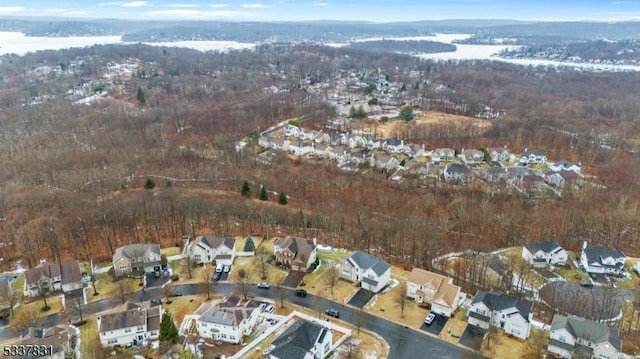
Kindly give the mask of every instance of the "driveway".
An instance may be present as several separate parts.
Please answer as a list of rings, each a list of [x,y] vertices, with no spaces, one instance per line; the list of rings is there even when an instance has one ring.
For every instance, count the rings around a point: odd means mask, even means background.
[[[170,278],[170,277],[165,278],[161,275],[159,278],[155,278],[155,275],[152,273],[148,273],[146,276],[146,288],[149,288],[160,287],[165,284],[169,282]]]
[[[363,308],[375,295],[375,293],[362,288],[349,300],[348,304],[359,308]]]
[[[460,339],[459,343],[468,347],[476,350],[480,350],[484,336],[485,332],[483,329],[475,327],[471,325],[467,325],[467,326]]]
[[[304,276],[304,273],[297,271],[289,271],[289,272],[283,283],[284,286],[292,288],[296,288],[302,280]]]
[[[424,322],[424,320],[420,329],[435,335],[439,335],[442,330],[449,319],[450,318],[437,314],[434,313],[436,317],[432,323],[433,324],[427,325]]]

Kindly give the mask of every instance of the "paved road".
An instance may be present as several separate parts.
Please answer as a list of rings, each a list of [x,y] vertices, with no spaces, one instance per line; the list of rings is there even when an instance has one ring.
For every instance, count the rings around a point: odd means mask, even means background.
[[[393,359],[397,358],[418,359],[426,358],[453,359],[458,359],[466,352],[464,349],[386,320],[344,305],[311,295],[303,298],[295,296],[291,289],[283,288],[286,301],[309,308],[321,308],[322,312],[328,306],[340,310],[340,319],[353,324],[360,321],[362,327],[376,333],[385,339],[390,347],[389,358]],[[85,310],[86,316],[106,310],[121,303],[118,299],[106,299],[87,304]],[[128,300],[141,301],[163,297],[159,289],[148,289],[144,292],[137,292],[129,295]],[[231,294],[234,290],[238,292],[239,285],[228,283],[218,283],[215,287],[215,292],[219,294]],[[185,295],[193,295],[198,293],[198,284],[187,284],[185,285],[174,285],[174,289],[180,291]],[[272,299],[277,301],[278,295],[278,289],[273,287],[269,290],[254,290],[253,294]],[[59,324],[61,320],[60,314],[56,313],[43,318],[41,324],[46,327]],[[8,327],[0,327],[0,341],[16,336]],[[329,317],[322,315],[325,320]]]

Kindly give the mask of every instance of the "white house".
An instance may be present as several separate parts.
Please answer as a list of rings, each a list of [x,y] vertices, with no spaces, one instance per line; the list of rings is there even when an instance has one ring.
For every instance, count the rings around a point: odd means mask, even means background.
[[[525,150],[521,154],[519,161],[522,164],[545,164],[547,161],[547,157],[542,151],[538,150],[529,150],[525,148]]]
[[[466,182],[472,179],[472,172],[470,168],[463,164],[457,163],[451,163],[446,165],[443,171],[443,177],[445,181],[450,182],[454,181],[459,182]]]
[[[502,328],[506,333],[525,340],[529,337],[532,318],[533,317],[532,310],[533,303],[527,300],[523,300],[507,294],[487,292],[480,291],[476,295],[473,300],[468,312],[468,324],[488,330],[490,326]]]
[[[506,147],[492,147],[488,149],[488,151],[492,161],[502,162],[503,161],[508,161],[511,159],[511,155],[509,151]]]
[[[484,157],[485,155],[483,151],[475,149],[470,149],[466,150],[464,148],[459,156],[464,163],[467,164],[478,164],[483,162],[484,161]]]
[[[382,149],[388,152],[389,153],[401,153],[405,151],[405,147],[404,140],[399,140],[395,138],[388,138],[383,141],[382,145]]]
[[[41,290],[48,292],[60,291],[64,292],[68,292],[82,288],[82,278],[78,260],[65,261],[61,264],[55,263],[48,263],[42,259],[39,265],[26,271],[23,294],[30,297],[35,297],[39,295]]]
[[[455,155],[455,150],[448,148],[439,148],[432,151],[431,158],[431,159],[433,163],[445,162],[451,161],[454,159]]]
[[[101,343],[103,347],[109,347],[117,345],[122,346],[127,346],[143,344],[148,341],[158,339],[160,328],[160,322],[163,311],[161,305],[152,306],[148,301],[140,304],[127,302],[120,306],[113,309],[97,318],[97,324]]]
[[[371,161],[373,167],[380,169],[387,170],[391,170],[397,167],[401,163],[394,157],[384,153],[380,153],[372,156]]]
[[[197,330],[200,338],[218,340],[236,344],[241,342],[243,337],[251,334],[263,309],[258,302],[249,301],[245,303],[241,303],[240,297],[236,295],[232,295],[221,301],[203,303],[195,312]]]
[[[578,317],[567,317],[562,315],[556,314],[553,319],[550,332],[550,338],[548,346],[548,351],[561,358],[569,358],[578,353],[586,355],[581,357],[600,358],[617,359],[621,358],[621,348],[622,344],[620,336],[619,329],[609,326],[605,324]]]
[[[578,163],[573,163],[565,160],[561,160],[549,165],[549,170],[550,170],[554,172],[567,171],[571,171],[579,174],[581,171],[581,165],[578,161]]]
[[[529,243],[523,246],[522,257],[523,258],[535,266],[558,265],[565,265],[567,260],[567,251],[556,242],[554,241],[541,241]]]
[[[431,304],[431,312],[435,313],[448,317],[457,309],[461,301],[465,299],[460,287],[453,284],[453,279],[448,277],[418,268],[414,268],[407,278],[407,297],[413,299],[419,303],[426,303]]]
[[[319,323],[313,322],[303,319],[299,319],[282,333],[280,336],[273,341],[267,355],[269,359],[312,359],[325,358],[329,353],[332,346],[332,333],[330,329]]]
[[[389,264],[378,258],[362,252],[356,251],[340,263],[340,278],[354,282],[360,283],[361,287],[372,292],[376,293],[383,289],[390,281],[390,276],[391,268]]]
[[[190,245],[187,252],[193,263],[209,263],[215,260],[216,264],[231,265],[235,257],[235,239],[228,237],[219,237],[211,235],[198,236]]]
[[[3,347],[11,349],[25,348],[23,353],[15,352],[14,355],[6,349],[2,357],[7,359],[20,358],[20,359],[31,358],[61,359],[72,358],[80,358],[80,330],[71,325],[58,325],[58,326],[47,328],[35,328],[31,327],[26,334],[12,342],[9,342]],[[40,353],[36,354],[35,351],[31,350],[31,355],[25,355],[27,346],[34,348],[35,344],[40,348],[46,348],[46,353]]]
[[[274,254],[277,262],[289,265],[294,270],[301,270],[306,271],[317,259],[317,243],[316,238],[311,239],[287,236],[276,240],[274,244]]]
[[[624,268],[624,264],[627,258],[621,251],[610,247],[592,246],[588,246],[586,241],[584,241],[581,257],[581,264],[587,273],[612,274],[618,274],[622,272]]]

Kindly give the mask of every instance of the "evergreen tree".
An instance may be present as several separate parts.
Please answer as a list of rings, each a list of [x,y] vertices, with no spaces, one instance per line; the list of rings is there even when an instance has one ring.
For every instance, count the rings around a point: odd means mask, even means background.
[[[288,203],[288,199],[286,194],[284,192],[280,192],[278,202],[281,205],[286,205]]]
[[[147,178],[146,182],[145,183],[144,188],[148,190],[155,188],[155,184],[153,180],[151,178]]]
[[[179,332],[174,322],[170,313],[168,312],[164,312],[161,321],[160,326],[159,341],[164,342],[169,342],[173,344],[177,344],[179,337]]]
[[[251,189],[249,184],[248,181],[244,181],[241,191],[241,195],[245,197],[250,197],[251,195]]]
[[[356,110],[354,106],[351,106],[350,110],[349,111],[349,117],[354,118],[356,117]]]
[[[137,91],[136,98],[140,105],[143,106],[146,104],[146,98],[144,92],[141,87],[138,87]]]
[[[251,252],[255,251],[255,245],[253,240],[250,236],[246,238],[246,239],[243,250],[245,252]]]
[[[401,109],[399,116],[401,119],[407,122],[411,121],[414,117],[413,110],[410,106],[406,106]]]
[[[268,200],[268,194],[265,188],[263,187],[261,187],[261,190],[259,195],[259,199],[263,201],[264,201]]]

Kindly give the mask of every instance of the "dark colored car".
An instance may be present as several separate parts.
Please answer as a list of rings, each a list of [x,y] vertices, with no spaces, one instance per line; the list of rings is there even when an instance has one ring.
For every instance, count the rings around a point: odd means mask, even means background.
[[[298,289],[294,291],[295,295],[301,297],[306,297],[307,295],[307,291],[302,289]]]
[[[335,318],[339,318],[340,316],[340,315],[339,311],[331,308],[327,309],[324,313],[330,316]]]
[[[161,304],[161,299],[159,298],[154,298],[149,301],[153,304]]]
[[[222,273],[223,272],[215,272],[212,277],[214,281],[219,281],[221,277]]]
[[[174,291],[169,294],[170,297],[176,297],[181,296],[183,295],[181,291]]]

